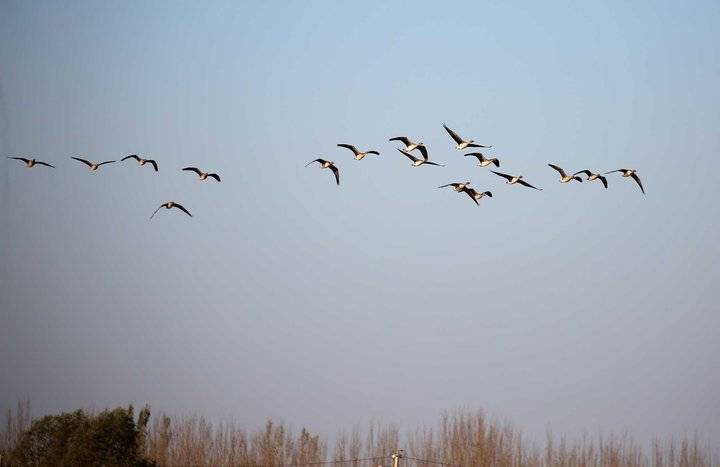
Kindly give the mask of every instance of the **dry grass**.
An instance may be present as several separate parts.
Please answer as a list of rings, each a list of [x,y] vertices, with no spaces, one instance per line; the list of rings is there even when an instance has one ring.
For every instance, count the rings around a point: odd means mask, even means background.
[[[720,466],[715,453],[696,439],[658,440],[645,450],[628,436],[569,439],[548,437],[540,447],[523,439],[521,432],[510,425],[488,420],[482,412],[459,412],[443,415],[434,427],[419,429],[403,434],[397,426],[373,423],[365,430],[356,429],[338,434],[331,451],[327,441],[303,428],[298,432],[291,430],[287,425],[270,420],[260,429],[248,431],[231,423],[214,424],[198,416],[172,418],[164,414],[153,416],[144,436],[144,448],[147,456],[161,466],[270,466],[313,463],[325,461],[374,458],[339,464],[351,467],[372,467],[392,464],[388,456],[398,448],[406,447],[406,457],[400,464],[404,467],[424,467],[443,464],[472,467],[697,467]],[[30,426],[29,401],[19,403],[16,410],[7,412],[5,425],[1,434],[0,466],[20,436]],[[434,462],[421,462],[416,459],[430,460]]]

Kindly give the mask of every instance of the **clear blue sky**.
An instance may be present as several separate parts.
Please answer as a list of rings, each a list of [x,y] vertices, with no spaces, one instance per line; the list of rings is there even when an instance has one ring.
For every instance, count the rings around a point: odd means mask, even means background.
[[[36,413],[142,402],[175,413],[192,412],[253,426],[271,415],[327,434],[374,417],[408,426],[432,422],[442,409],[482,408],[541,437],[548,426],[556,433],[634,432],[639,438],[697,432],[720,444],[720,367],[718,157],[720,150],[720,4],[716,2],[605,2],[581,6],[574,2],[470,2],[441,7],[437,2],[147,2],[30,2],[1,0],[0,5],[0,150],[4,156],[31,154],[58,166],[56,170],[29,170],[6,158],[0,165],[0,315],[0,408],[30,396]],[[455,150],[441,123],[492,146],[505,172],[522,174],[543,192],[508,185]],[[613,174],[607,191],[598,182],[560,185],[549,161],[571,170],[637,168],[648,193],[644,197],[632,181]],[[412,168],[386,139],[404,134],[425,141],[434,159],[448,166]],[[114,160],[134,152],[159,160],[159,174],[126,161],[90,173],[69,156]],[[459,179],[495,193],[478,207],[465,197],[434,187]],[[303,164],[321,155],[339,164],[343,183],[336,188],[327,172]],[[178,170],[189,164],[220,173],[223,183],[203,182]],[[149,223],[150,212],[168,198],[183,203],[195,217],[164,211]],[[382,156],[356,162],[339,142],[380,150]]]

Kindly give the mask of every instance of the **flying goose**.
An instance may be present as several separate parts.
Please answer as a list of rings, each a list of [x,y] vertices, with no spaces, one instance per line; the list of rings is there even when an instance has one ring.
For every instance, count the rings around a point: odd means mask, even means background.
[[[427,149],[423,142],[418,142],[416,143],[411,141],[408,137],[403,136],[394,137],[389,139],[389,141],[400,141],[406,146],[405,150],[409,152],[415,149],[419,150],[423,156],[426,160],[428,158]]]
[[[339,185],[339,170],[334,164],[334,162],[319,158],[306,163],[306,167],[315,162],[319,162],[320,168],[329,168],[334,174],[336,181],[337,185]]]
[[[470,185],[469,181],[465,182],[458,182],[446,184],[438,187],[438,188],[442,188],[452,186],[453,188],[456,192],[460,192]]]
[[[641,181],[637,175],[636,173],[636,169],[619,169],[613,171],[607,172],[604,174],[608,174],[616,172],[621,172],[623,177],[632,177],[636,182],[639,186],[643,194],[644,194],[644,189]]]
[[[191,171],[196,173],[201,181],[205,180],[209,177],[214,178],[217,182],[221,182],[220,176],[215,173],[206,173],[199,170],[198,168],[194,167],[186,167],[181,170],[184,171]]]
[[[528,187],[541,191],[543,190],[541,188],[537,188],[522,180],[523,176],[515,176],[502,173],[491,170],[495,174],[504,178],[507,179],[507,184],[514,184],[518,183],[527,187]]]
[[[72,156],[71,158],[87,165],[90,171],[97,171],[100,166],[107,164],[117,162],[113,160],[101,162],[102,163],[94,163],[82,158]]]
[[[556,165],[552,164],[547,165],[559,172],[561,179],[560,177],[560,182],[562,183],[566,183],[572,180],[575,180],[579,182],[582,182],[582,178],[578,176],[575,175],[571,176],[567,175],[562,168]]]
[[[480,192],[477,191],[472,188],[465,187],[462,191],[463,191],[468,194],[469,197],[474,201],[476,205],[479,205],[478,200],[485,196],[491,197],[493,196],[491,192],[490,191]]]
[[[10,159],[14,159],[16,160],[23,161],[29,169],[37,165],[41,165],[53,168],[55,168],[55,166],[51,165],[51,164],[36,160],[35,158],[29,159],[20,157],[16,157],[6,156]]]
[[[155,160],[147,159],[140,158],[137,154],[133,154],[122,158],[121,161],[124,161],[131,158],[137,160],[140,166],[142,166],[146,164],[146,163],[151,164],[156,172],[158,171],[158,166]]]
[[[420,159],[415,157],[411,154],[405,150],[398,148],[396,149],[412,161],[412,166],[416,167],[427,164],[437,166],[444,167],[444,165],[436,163],[430,161],[426,158]]]
[[[369,154],[380,155],[380,153],[374,150],[362,152],[358,150],[355,146],[348,144],[341,143],[336,146],[346,148],[352,151],[356,160],[362,160],[365,156]]]
[[[465,158],[466,157],[470,156],[478,158],[478,166],[485,167],[491,164],[493,164],[497,167],[501,166],[497,158],[486,158],[482,153],[478,152],[471,153],[465,154]]]
[[[445,124],[443,125],[445,129],[452,138],[457,144],[456,149],[462,150],[468,147],[489,148],[493,146],[486,146],[475,143],[474,144],[474,140],[463,140],[457,133],[452,130]]]
[[[163,207],[169,210],[169,209],[173,208],[177,208],[184,212],[189,216],[192,217],[192,214],[185,208],[181,205],[173,201],[169,201],[160,205],[153,213],[150,217],[151,220],[155,214]]]
[[[608,187],[607,178],[598,173],[594,173],[589,170],[581,170],[572,175],[579,175],[577,174],[583,173],[587,175],[587,181],[592,181],[598,179],[600,179],[602,183],[607,190]]]

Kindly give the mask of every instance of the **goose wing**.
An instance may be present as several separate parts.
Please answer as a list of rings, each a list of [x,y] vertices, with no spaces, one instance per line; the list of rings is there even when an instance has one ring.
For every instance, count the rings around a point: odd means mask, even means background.
[[[640,179],[637,175],[636,173],[632,173],[631,176],[633,178],[640,188],[643,194],[645,194],[644,189],[642,183]]]
[[[589,178],[592,174],[593,173],[589,170],[582,170],[573,174],[573,176],[577,175],[582,173],[587,175]]]
[[[444,165],[442,164],[437,163],[425,160],[423,165],[426,164],[434,166],[444,167]]]
[[[314,160],[313,160],[307,163],[305,167],[306,167],[315,162],[322,164],[326,162],[324,159],[319,158]]]
[[[140,160],[139,156],[135,154],[131,154],[133,155],[129,155],[122,158],[121,161],[124,161],[128,159],[134,159],[139,162]]]
[[[398,148],[397,148],[399,152],[400,152],[414,162],[418,160],[419,160],[410,153],[405,150]]]
[[[55,168],[55,166],[45,162],[39,161],[35,161],[36,166],[37,165],[41,165],[53,168]]]
[[[415,149],[418,149],[422,155],[425,161],[426,160],[427,162],[428,158],[428,153],[427,149],[425,145],[420,145]]]
[[[536,187],[528,183],[521,179],[520,179],[516,182],[527,187],[535,189],[539,191],[542,191],[542,189]]]
[[[177,208],[184,212],[189,216],[192,217],[192,216],[188,210],[180,204],[173,202],[173,207]]]
[[[607,174],[618,172],[623,172],[623,173],[627,171],[627,169],[619,169],[611,171],[604,173]]]
[[[462,191],[464,192],[474,201],[476,205],[480,205],[479,204],[475,195],[476,195],[477,192],[474,189],[470,188],[466,188]]]
[[[460,144],[464,142],[464,140],[455,132],[451,129],[445,124],[442,125],[454,141],[458,144]]]
[[[493,159],[489,159],[491,163],[492,163],[497,167],[499,167],[500,166],[499,159],[495,158],[491,158]]]
[[[490,170],[491,172],[508,180],[509,181],[511,181],[514,177],[514,176],[502,173],[492,170]]]
[[[369,151],[367,151],[366,154],[370,154],[379,155],[381,154],[377,151],[373,150]]]
[[[217,182],[220,182],[221,180],[218,174],[213,173],[209,173],[211,174],[208,174],[208,177],[214,178]]]
[[[27,165],[30,161],[30,160],[26,158],[21,157],[17,157],[7,156],[10,160],[11,159],[22,161],[26,163]]]
[[[342,144],[337,144],[338,147],[341,147],[346,148],[350,150],[356,155],[360,153],[360,152],[355,146],[348,144],[340,143]]]
[[[146,160],[146,164],[147,163],[151,164],[156,172],[158,172],[158,165],[156,161],[154,160]]]
[[[151,220],[157,212],[163,207],[164,207],[165,203],[162,204],[154,211],[150,217]]]
[[[336,180],[336,184],[339,185],[339,169],[333,164],[331,164],[328,168],[332,171],[334,175]]]
[[[466,157],[470,156],[472,157],[476,157],[480,163],[481,162],[485,160],[485,159],[482,153],[478,152],[472,152],[474,153],[470,153],[463,155]]]
[[[598,177],[601,181],[606,189],[608,188],[608,183],[606,177],[599,175]]]
[[[402,136],[397,136],[399,137],[394,137],[389,139],[388,141],[399,141],[403,143],[406,147],[412,144],[408,137]]]
[[[476,143],[470,143],[466,145],[468,146],[467,147],[485,148],[490,148],[493,146],[489,145],[483,145]]]
[[[75,160],[79,161],[85,164],[89,167],[91,167],[93,164],[89,161],[85,159],[80,158],[72,156],[71,158]]]
[[[490,197],[494,196],[491,194],[493,193],[489,191],[485,191],[483,194],[489,197]]]
[[[450,183],[438,187],[438,188],[442,188],[451,186],[456,187],[460,184],[456,183]]]
[[[113,163],[117,161],[111,160],[109,161],[105,161],[98,164],[97,165],[98,167],[103,165]]]
[[[186,167],[181,170],[183,171],[190,171],[194,172],[199,176],[201,176],[202,173],[198,168],[194,167]]]
[[[560,176],[564,178],[565,177],[567,176],[563,169],[556,165],[552,164],[549,164],[547,165],[559,172]]]

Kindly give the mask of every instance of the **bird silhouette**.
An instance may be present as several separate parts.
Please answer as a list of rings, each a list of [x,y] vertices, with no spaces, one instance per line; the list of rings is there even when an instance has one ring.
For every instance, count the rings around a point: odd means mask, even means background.
[[[33,158],[30,159],[21,157],[18,157],[6,156],[10,159],[18,160],[24,162],[28,168],[32,168],[36,166],[37,165],[47,166],[48,167],[55,168],[55,166],[45,162],[39,161]]]
[[[331,161],[320,158],[307,162],[306,167],[315,162],[319,163],[320,168],[326,168],[330,169],[333,173],[335,177],[337,186],[339,183],[339,170],[337,166]]]
[[[158,166],[156,161],[151,159],[144,159],[135,154],[133,154],[122,158],[121,161],[124,161],[128,159],[135,159],[141,167],[142,166],[146,164],[146,163],[152,165],[155,171],[157,172],[158,170]]]
[[[208,177],[213,178],[218,182],[222,181],[221,180],[218,174],[214,173],[209,173],[203,172],[197,168],[195,167],[186,167],[181,170],[184,171],[191,171],[196,173],[201,181],[205,181]]]
[[[169,209],[176,208],[182,211],[188,215],[188,216],[192,217],[192,214],[184,207],[178,203],[177,203],[173,201],[169,201],[160,205],[153,213],[150,217],[151,220],[157,212],[163,207],[169,210]]]
[[[645,194],[643,186],[641,181],[636,172],[636,169],[617,169],[619,170],[615,170],[605,173],[608,174],[618,172],[622,173],[623,178],[624,177],[629,177],[633,178],[640,188],[643,194]]]
[[[502,173],[491,170],[495,174],[504,178],[507,180],[506,184],[518,184],[541,191],[543,190],[534,186],[522,180],[523,176],[515,176]]]
[[[447,125],[443,124],[443,126],[448,133],[451,137],[456,143],[456,149],[461,150],[470,147],[485,148],[489,148],[493,146],[487,146],[478,144],[473,141],[475,140],[465,140],[459,136],[456,132],[449,128]]]
[[[113,163],[117,161],[113,161],[115,160],[100,162],[102,163],[94,163],[85,159],[73,156],[71,158],[80,162],[88,166],[89,170],[92,171],[96,171],[103,165]]]

